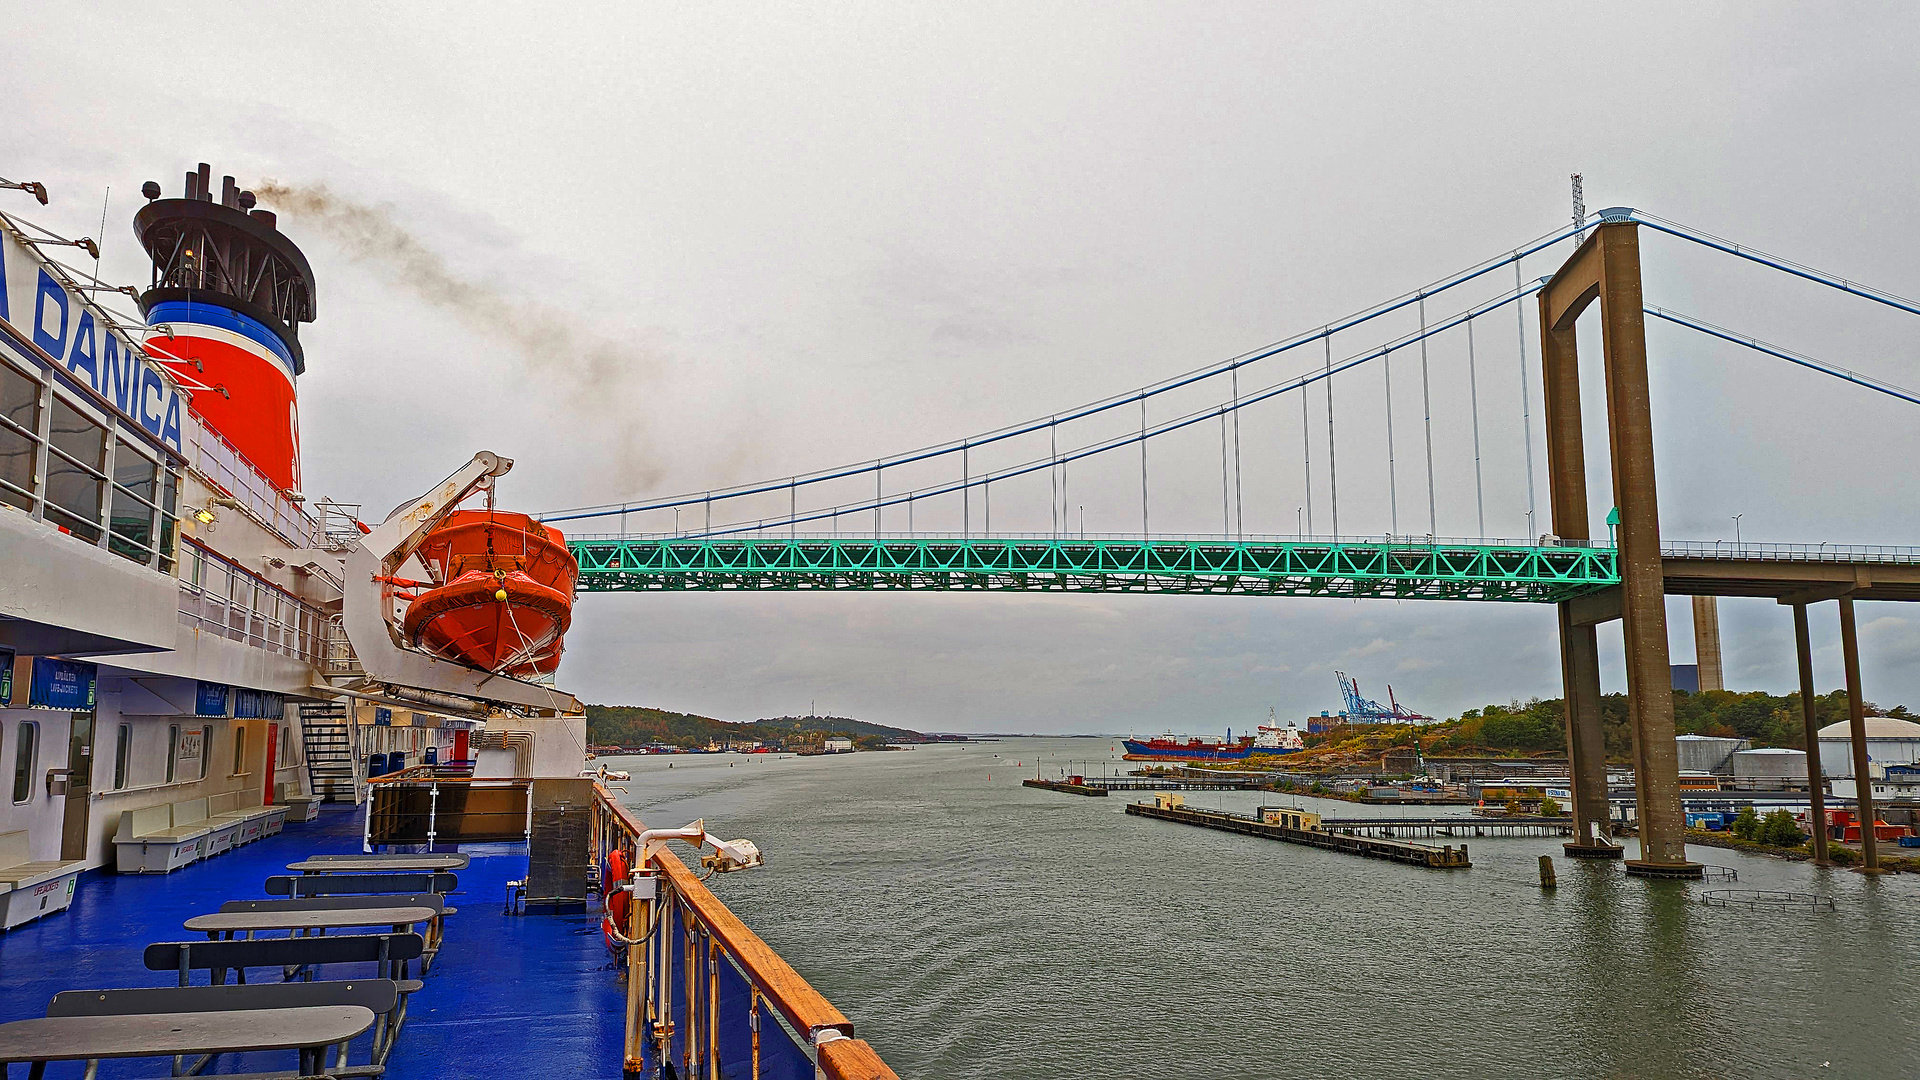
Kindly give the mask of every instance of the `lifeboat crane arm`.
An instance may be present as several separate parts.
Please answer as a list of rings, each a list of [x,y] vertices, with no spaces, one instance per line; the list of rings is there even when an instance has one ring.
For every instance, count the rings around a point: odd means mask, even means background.
[[[425,494],[400,506],[344,555],[343,628],[365,674],[365,684],[382,686],[387,694],[447,707],[453,703],[446,696],[475,702],[475,710],[484,711],[486,702],[552,715],[579,714],[583,708],[573,696],[550,687],[453,663],[406,647],[394,623],[385,581],[418,550],[428,533],[473,492],[488,489],[512,468],[513,460],[483,450]]]

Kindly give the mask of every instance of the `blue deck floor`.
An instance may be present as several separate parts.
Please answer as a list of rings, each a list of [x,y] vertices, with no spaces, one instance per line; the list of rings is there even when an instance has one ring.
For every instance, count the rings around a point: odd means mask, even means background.
[[[471,845],[471,867],[458,872],[460,889],[447,900],[459,913],[448,920],[444,947],[411,1007],[386,1075],[393,1077],[609,1077],[620,1073],[624,993],[598,932],[598,915],[508,917],[503,913],[506,881],[526,876],[526,850],[520,845]],[[0,935],[0,1021],[41,1016],[54,993],[70,989],[176,985],[173,973],[145,970],[141,952],[151,942],[197,939],[180,924],[231,899],[265,897],[263,881],[308,854],[359,852],[362,822],[357,808],[324,806],[317,822],[288,824],[283,833],[163,876],[91,872],[82,876],[72,908]],[[214,1074],[293,1069],[292,1051],[222,1058],[207,1071]],[[166,1060],[103,1062],[101,1077],[167,1076]],[[372,965],[341,965],[324,971],[327,979],[372,974]],[[80,1076],[80,1063],[50,1065],[48,1077]],[[355,1043],[351,1064],[366,1062],[368,1036]]]

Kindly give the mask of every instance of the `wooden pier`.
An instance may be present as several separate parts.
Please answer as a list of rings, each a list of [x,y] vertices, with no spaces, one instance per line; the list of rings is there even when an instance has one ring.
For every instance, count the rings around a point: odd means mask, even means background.
[[[1563,817],[1512,817],[1506,818],[1440,817],[1436,818],[1322,818],[1321,825],[1325,830],[1377,836],[1513,837],[1572,836],[1572,819]]]
[[[1297,829],[1232,814],[1181,807],[1163,807],[1150,804],[1135,803],[1125,806],[1126,813],[1352,854],[1436,869],[1457,869],[1471,867],[1466,845],[1438,847],[1322,829]]]
[[[1104,788],[1085,783],[1076,784],[1068,781],[1052,781],[1035,778],[1022,780],[1024,786],[1071,794],[1095,797],[1105,797],[1109,792]]]

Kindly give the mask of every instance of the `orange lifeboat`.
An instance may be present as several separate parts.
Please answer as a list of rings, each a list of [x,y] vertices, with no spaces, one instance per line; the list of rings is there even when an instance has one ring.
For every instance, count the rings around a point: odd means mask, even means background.
[[[565,547],[563,533],[522,514],[485,510],[454,511],[428,535],[417,553],[435,584],[412,600],[401,624],[407,641],[436,655],[478,668],[523,677],[551,674],[558,666],[563,636],[569,626],[579,565]]]

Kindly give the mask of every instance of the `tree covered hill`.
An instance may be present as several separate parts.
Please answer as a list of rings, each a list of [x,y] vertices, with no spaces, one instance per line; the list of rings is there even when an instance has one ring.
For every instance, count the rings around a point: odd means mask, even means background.
[[[693,748],[717,744],[757,742],[784,748],[800,748],[817,744],[829,736],[847,737],[863,748],[883,747],[886,743],[930,741],[929,737],[914,731],[843,717],[785,717],[739,722],[645,707],[617,705],[586,705],[588,741],[593,744],[630,747],[664,744]]]
[[[1421,751],[1429,757],[1466,756],[1557,756],[1566,754],[1563,700],[1555,697],[1467,710],[1458,718],[1416,729],[1401,725],[1341,727],[1306,737],[1308,753],[1300,763],[1372,756],[1396,746],[1412,747],[1416,734]],[[1798,694],[1781,696],[1760,692],[1709,691],[1694,693],[1674,692],[1676,733],[1746,738],[1758,747],[1805,748],[1804,726]],[[1602,727],[1608,758],[1620,764],[1631,760],[1631,730],[1625,694],[1606,694],[1602,700]],[[1820,727],[1848,719],[1849,705],[1844,689],[1816,697],[1815,707]],[[1884,709],[1868,702],[1867,714],[1912,718],[1904,705]]]

